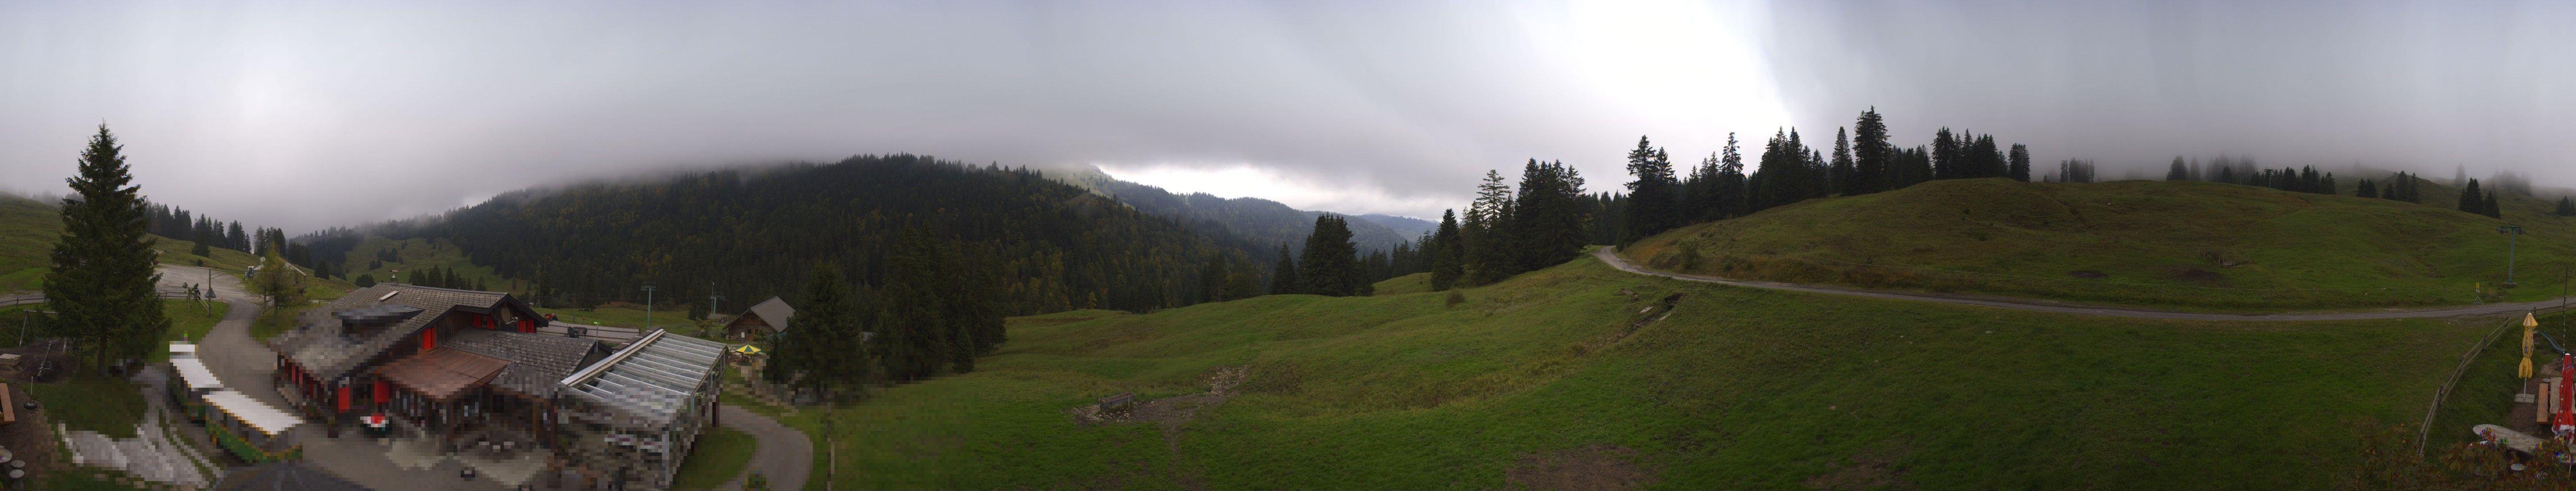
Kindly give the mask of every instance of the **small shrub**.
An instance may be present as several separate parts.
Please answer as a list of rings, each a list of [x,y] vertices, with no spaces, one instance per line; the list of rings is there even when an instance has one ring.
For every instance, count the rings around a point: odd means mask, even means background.
[[[1462,293],[1454,290],[1448,292],[1444,300],[1444,307],[1453,308],[1466,302],[1466,299]]]

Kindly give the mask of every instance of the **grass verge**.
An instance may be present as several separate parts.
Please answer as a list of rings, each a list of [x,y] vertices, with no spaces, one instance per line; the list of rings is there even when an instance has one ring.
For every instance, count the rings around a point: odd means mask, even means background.
[[[121,379],[84,374],[59,383],[38,383],[26,385],[30,394],[37,399],[48,418],[73,430],[88,430],[116,438],[134,438],[137,434],[137,428],[149,406],[143,398],[142,386]]]
[[[757,439],[747,433],[727,427],[718,426],[708,428],[699,438],[691,452],[678,471],[673,482],[673,488],[685,490],[711,490],[726,483],[741,473],[757,447]]]
[[[164,313],[172,322],[172,327],[161,336],[163,342],[157,345],[149,359],[155,362],[168,360],[168,343],[186,340],[201,342],[214,325],[219,322],[228,314],[230,304],[223,302],[198,302],[183,300],[165,300]]]

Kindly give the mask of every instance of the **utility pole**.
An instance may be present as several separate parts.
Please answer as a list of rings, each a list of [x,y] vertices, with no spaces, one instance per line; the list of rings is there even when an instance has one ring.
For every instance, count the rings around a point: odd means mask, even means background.
[[[652,312],[652,294],[655,289],[654,282],[645,282],[642,288],[647,294],[647,302],[645,305],[644,325],[642,329],[650,330],[652,326],[650,319]]]
[[[715,315],[719,311],[717,306],[720,300],[725,298],[720,293],[715,290],[716,286],[716,282],[710,281],[710,305],[709,316]]]
[[[2515,243],[2520,235],[2524,233],[2524,228],[2514,225],[2504,225],[2497,228],[2498,232],[2509,235],[2509,247],[2507,275],[2506,281],[2501,286],[2505,288],[2511,288],[2517,285],[2513,280],[2513,261],[2515,253]]]

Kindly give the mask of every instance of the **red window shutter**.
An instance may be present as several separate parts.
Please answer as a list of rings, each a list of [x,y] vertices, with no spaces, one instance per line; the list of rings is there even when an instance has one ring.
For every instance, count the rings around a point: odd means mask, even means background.
[[[351,388],[344,385],[339,388],[337,402],[338,411],[349,411],[351,404]]]
[[[373,385],[373,402],[380,405],[386,403],[389,398],[389,389],[386,383],[382,380],[376,380]]]
[[[436,335],[437,331],[435,327],[432,327],[423,331],[421,336],[422,342],[422,351],[428,351],[436,348]]]

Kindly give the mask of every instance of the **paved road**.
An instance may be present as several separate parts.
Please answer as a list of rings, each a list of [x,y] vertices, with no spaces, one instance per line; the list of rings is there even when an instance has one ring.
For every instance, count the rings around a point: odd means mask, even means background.
[[[1893,291],[1760,281],[1735,280],[1709,276],[1673,273],[1649,270],[1632,264],[1615,254],[1612,247],[1600,247],[1593,254],[1601,261],[1623,271],[1640,274],[1742,287],[1888,299],[1921,301],[2056,313],[2151,319],[2220,321],[2318,321],[2448,317],[2508,314],[2560,306],[2562,301],[2557,299],[2531,302],[2417,309],[2395,309],[2349,312],[2308,313],[2240,314],[2185,312],[2094,305],[2033,299],[1938,293]]]
[[[760,472],[770,480],[770,490],[802,490],[813,467],[812,455],[814,448],[807,436],[794,429],[786,427],[764,416],[730,405],[724,405],[719,408],[718,417],[724,426],[740,430],[752,435],[759,440],[753,457],[747,465],[747,470]],[[720,489],[739,489],[745,477],[739,475]]]

